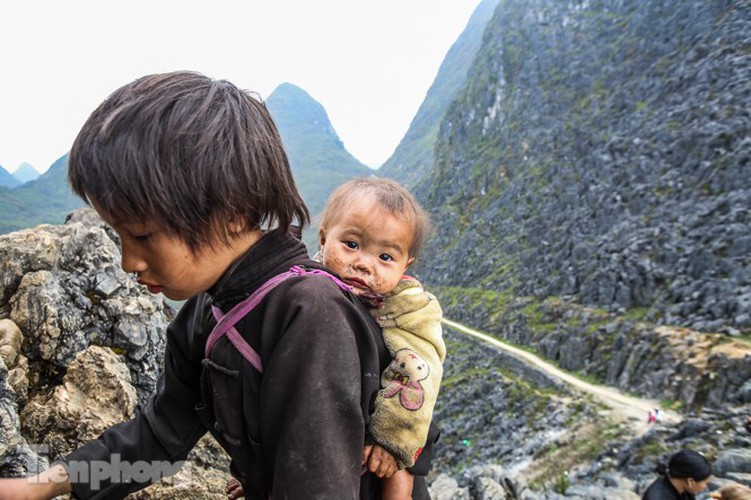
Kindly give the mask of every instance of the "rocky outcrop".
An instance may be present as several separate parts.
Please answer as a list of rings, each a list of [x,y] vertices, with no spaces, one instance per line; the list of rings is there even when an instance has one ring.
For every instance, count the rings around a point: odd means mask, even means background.
[[[0,236],[0,477],[23,477],[45,470],[51,461],[94,439],[105,429],[132,416],[138,403],[144,403],[154,390],[158,373],[162,368],[166,326],[173,313],[160,297],[149,295],[120,269],[120,253],[117,235],[90,210],[81,210],[72,214],[64,226],[44,226]],[[138,493],[135,499],[214,498],[223,496],[228,474],[228,457],[212,439],[206,436],[191,454],[179,473]]]
[[[30,442],[46,443],[53,455],[70,453],[80,445],[96,438],[106,429],[129,418],[134,412],[137,402],[136,392],[132,385],[128,369],[119,356],[110,349],[97,346],[91,346],[78,354],[68,366],[62,383],[50,391],[37,394],[25,405],[20,415],[23,433]]]
[[[37,365],[34,371],[39,378],[34,385],[41,386],[59,383],[62,375],[77,354],[91,345],[107,346],[122,354],[141,402],[153,391],[162,362],[161,357],[165,346],[164,331],[173,313],[161,298],[150,295],[119,267],[120,254],[116,235],[88,209],[74,214],[67,224],[59,226],[45,225],[0,236],[0,317],[12,320],[23,334],[23,353],[30,363]]]
[[[619,415],[605,411],[594,402],[575,394],[547,385],[539,386],[517,378],[514,373],[507,372],[504,358],[479,342],[469,341],[450,330],[444,332],[450,354],[446,361],[443,386],[436,407],[436,418],[443,430],[430,480],[431,497],[438,499],[558,499],[571,498],[591,500],[606,498],[637,499],[657,476],[655,471],[657,463],[666,463],[672,453],[683,448],[696,449],[713,461],[716,476],[709,488],[714,491],[730,481],[749,482],[749,454],[751,435],[742,427],[751,411],[751,403],[733,405],[719,404],[689,414],[681,423],[675,424],[643,422],[643,433],[636,434],[618,422]]]

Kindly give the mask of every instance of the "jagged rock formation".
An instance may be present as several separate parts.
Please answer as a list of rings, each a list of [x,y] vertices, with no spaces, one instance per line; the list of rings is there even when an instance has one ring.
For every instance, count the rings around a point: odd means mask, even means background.
[[[73,213],[64,226],[46,225],[0,236],[0,477],[16,477],[34,474],[47,468],[50,461],[97,437],[105,428],[131,417],[138,402],[144,403],[155,388],[156,379],[162,368],[166,326],[173,313],[161,298],[148,294],[120,269],[119,242],[115,233],[90,208]],[[228,458],[212,439],[206,437],[191,454],[187,463],[177,475],[138,493],[140,499],[195,498],[216,498],[223,495],[228,473]]]
[[[497,5],[499,0],[483,0],[474,11],[461,35],[452,46],[446,55],[431,86],[411,123],[407,132],[398,145],[394,152],[378,170],[378,175],[394,178],[411,189],[432,169],[434,161],[434,150],[438,137],[438,133],[441,121],[449,106],[466,83],[468,70],[482,41],[483,32]]]
[[[654,477],[654,464],[682,446],[698,449],[714,459],[720,451],[741,449],[751,441],[739,427],[751,408],[751,357],[748,345],[728,338],[751,332],[750,190],[751,122],[747,104],[751,91],[751,6],[743,1],[638,2],[501,0],[488,25],[464,87],[442,121],[432,169],[412,184],[436,223],[436,233],[415,269],[440,298],[447,316],[530,348],[566,368],[622,389],[681,405],[690,417],[679,429],[655,428],[640,439],[604,435],[590,458],[580,457],[571,474],[531,498],[561,498],[558,489],[578,498],[602,498],[588,488],[616,487],[602,472],[612,466],[635,483],[618,489],[640,493]],[[485,498],[479,472],[461,476],[464,462],[457,456],[440,462],[459,488],[445,498]],[[473,456],[473,465],[498,460],[514,481],[520,477],[515,458],[494,445],[497,457]],[[449,432],[466,418],[449,410],[456,395],[441,395],[438,411]],[[500,413],[483,398],[467,418],[480,422]],[[555,458],[588,440],[557,440]],[[478,441],[495,443],[507,437],[488,430]],[[719,482],[743,476],[741,465],[725,473]],[[544,444],[535,454],[534,467],[545,460]],[[494,485],[488,497],[508,498]]]
[[[24,435],[32,442],[39,443],[44,442],[57,453],[68,454],[81,444],[93,440],[106,429],[130,417],[134,412],[137,402],[136,392],[132,385],[128,368],[111,349],[93,345],[79,353],[68,366],[62,383],[50,391],[38,394],[25,404],[20,416]]]
[[[419,184],[418,193],[438,222],[437,235],[425,253],[420,270],[428,282],[513,292],[518,295],[575,295],[582,303],[614,309],[650,308],[661,321],[702,331],[751,331],[751,219],[749,215],[751,164],[751,115],[747,112],[751,88],[751,53],[747,50],[751,32],[751,6],[743,1],[636,2],[527,0],[502,0],[488,25],[464,89],[445,115],[439,135],[434,169]]]
[[[141,401],[154,390],[165,342],[163,333],[172,314],[161,298],[151,296],[120,268],[119,241],[114,233],[90,211],[75,212],[68,224],[60,226],[44,226],[0,236],[0,317],[12,320],[24,334],[23,351],[30,363],[39,365],[37,372],[43,374],[40,383],[56,383],[77,354],[91,345],[108,346],[123,354]],[[78,222],[81,217],[86,223]]]
[[[434,499],[561,499],[566,498],[591,499],[612,498],[637,499],[656,477],[655,468],[658,462],[665,463],[671,454],[684,447],[703,452],[715,465],[715,477],[709,489],[715,490],[730,481],[749,482],[751,465],[751,435],[742,426],[751,411],[751,402],[736,405],[716,404],[690,414],[680,425],[647,424],[645,415],[643,436],[634,436],[629,427],[618,423],[620,415],[605,411],[594,402],[560,388],[517,379],[493,350],[447,330],[446,336],[449,352],[444,373],[445,381],[436,408],[436,420],[440,422],[443,432],[431,476],[431,490]],[[746,393],[751,389],[747,382]]]

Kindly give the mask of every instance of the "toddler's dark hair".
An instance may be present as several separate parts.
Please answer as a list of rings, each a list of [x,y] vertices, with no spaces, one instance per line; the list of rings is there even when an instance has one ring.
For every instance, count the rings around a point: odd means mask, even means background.
[[[215,242],[229,242],[236,227],[250,229],[276,226],[286,229],[294,222],[303,226],[309,222],[309,213],[296,187],[279,133],[265,105],[258,99],[224,80],[213,80],[199,73],[182,71],[142,77],[116,90],[90,116],[76,138],[69,157],[69,178],[73,191],[85,200],[118,220],[142,222],[148,220],[182,240],[195,252]]]
[[[320,229],[328,228],[345,206],[353,200],[371,194],[375,196],[378,203],[394,215],[404,217],[406,221],[412,225],[413,231],[412,240],[409,250],[409,256],[416,258],[428,234],[430,227],[429,218],[411,193],[403,186],[391,179],[369,176],[348,181],[341,185],[330,195],[321,217]]]
[[[697,482],[707,479],[712,473],[712,469],[710,463],[704,456],[697,452],[689,449],[685,449],[677,452],[670,457],[667,466],[663,464],[658,464],[657,471],[661,474],[676,478],[690,478]]]

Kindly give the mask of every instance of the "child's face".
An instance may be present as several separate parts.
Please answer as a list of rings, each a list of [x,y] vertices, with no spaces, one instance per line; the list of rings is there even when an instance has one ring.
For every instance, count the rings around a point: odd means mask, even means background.
[[[172,300],[184,300],[207,290],[216,283],[233,262],[260,238],[260,233],[250,232],[233,240],[230,246],[220,243],[206,248],[199,254],[194,253],[183,240],[176,238],[152,223],[120,221],[105,214],[100,211],[100,216],[120,235],[122,248],[122,267],[125,272],[137,274],[139,283],[147,287],[150,293],[162,293]]]
[[[326,228],[320,230],[320,243],[324,264],[342,277],[345,282],[354,287],[353,292],[357,295],[378,294],[383,295],[392,291],[414,259],[409,256],[409,250],[412,240],[413,225],[392,214],[371,197],[360,197],[344,209]]]

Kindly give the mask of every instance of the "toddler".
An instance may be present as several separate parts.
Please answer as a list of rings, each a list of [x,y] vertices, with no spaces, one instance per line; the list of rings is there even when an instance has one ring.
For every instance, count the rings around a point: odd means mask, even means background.
[[[381,387],[368,428],[368,443],[364,451],[363,461],[370,471],[383,478],[383,498],[411,498],[413,477],[405,468],[412,466],[425,445],[442,375],[442,366],[446,353],[440,321],[443,314],[436,298],[424,290],[418,281],[403,274],[417,257],[428,228],[427,217],[414,198],[404,187],[389,179],[370,177],[346,182],[331,195],[323,212],[319,230],[319,258],[325,266],[337,273],[369,307],[369,311],[382,330],[392,361],[381,377]]]

